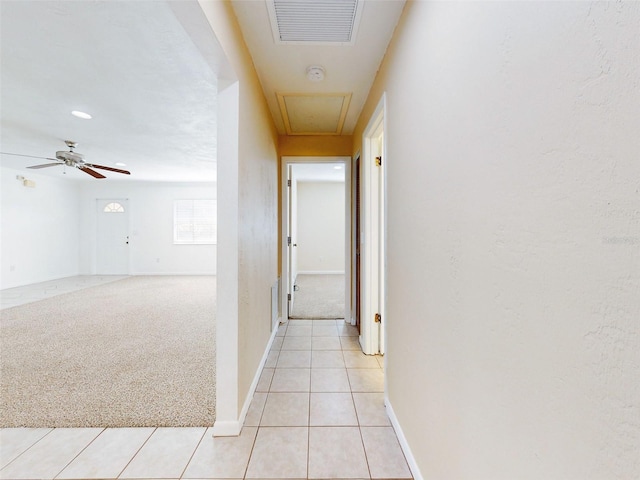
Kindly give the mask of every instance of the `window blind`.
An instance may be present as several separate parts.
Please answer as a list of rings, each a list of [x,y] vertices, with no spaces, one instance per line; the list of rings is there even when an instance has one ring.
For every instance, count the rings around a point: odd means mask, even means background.
[[[217,235],[216,208],[216,201],[212,199],[187,199],[187,200],[174,200],[174,244],[215,244]]]

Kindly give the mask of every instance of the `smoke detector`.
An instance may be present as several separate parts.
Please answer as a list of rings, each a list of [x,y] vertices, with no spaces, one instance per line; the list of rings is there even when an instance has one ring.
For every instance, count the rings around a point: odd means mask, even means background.
[[[306,70],[307,77],[309,81],[315,82],[319,82],[324,80],[325,76],[325,71],[323,67],[319,66],[309,66]]]

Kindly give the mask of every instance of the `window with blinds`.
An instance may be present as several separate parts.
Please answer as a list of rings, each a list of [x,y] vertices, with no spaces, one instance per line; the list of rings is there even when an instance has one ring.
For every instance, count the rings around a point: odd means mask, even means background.
[[[191,199],[187,200],[174,200],[174,244],[215,244],[217,235],[216,212],[216,200],[210,199]]]

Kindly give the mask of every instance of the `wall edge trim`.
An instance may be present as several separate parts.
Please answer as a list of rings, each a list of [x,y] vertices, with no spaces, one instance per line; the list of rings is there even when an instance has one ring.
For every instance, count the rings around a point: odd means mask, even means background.
[[[317,275],[315,274],[321,275],[340,274],[344,275],[346,271],[342,270],[298,270],[298,275],[302,274],[309,275]]]
[[[136,276],[197,276],[216,276],[217,271],[213,271],[197,272],[198,273],[190,272],[192,273],[182,271],[154,272],[150,272],[139,271],[121,275]],[[94,274],[97,275],[102,275],[100,274]]]
[[[412,451],[400,425],[399,421],[394,411],[388,396],[385,393],[385,407],[393,428],[395,432],[402,450],[404,454],[410,470],[413,476],[414,480],[424,480],[422,475],[414,457]]]
[[[214,437],[219,437],[238,436],[241,431],[241,423],[238,421],[215,421],[212,430]]]
[[[232,436],[238,436],[243,428],[245,419],[247,414],[256,389],[261,376],[273,343],[277,334],[278,329],[274,329],[270,337],[255,375],[246,397],[238,420],[236,421],[231,421],[215,422],[213,428],[213,437]],[[283,320],[280,317],[278,324]]]

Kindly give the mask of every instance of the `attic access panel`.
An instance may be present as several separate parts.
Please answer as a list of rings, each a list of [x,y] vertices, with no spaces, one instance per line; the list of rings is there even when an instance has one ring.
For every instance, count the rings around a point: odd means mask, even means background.
[[[351,98],[351,93],[317,94],[288,94],[278,93],[277,96],[280,109],[285,128],[288,135],[340,135],[342,131]]]
[[[333,45],[351,45],[355,44],[364,1],[362,0],[266,0],[275,44]]]

